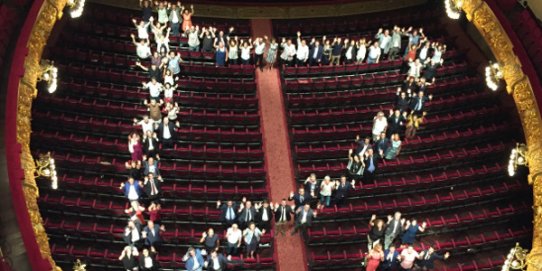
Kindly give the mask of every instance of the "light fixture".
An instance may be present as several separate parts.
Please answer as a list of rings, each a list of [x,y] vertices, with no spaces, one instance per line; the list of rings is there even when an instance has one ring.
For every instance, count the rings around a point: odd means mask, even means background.
[[[37,160],[35,160],[36,169],[35,172],[35,178],[42,177],[50,178],[51,182],[51,187],[56,190],[58,187],[58,180],[54,158],[52,158],[50,152],[49,152],[45,154],[40,154]]]
[[[41,68],[40,74],[38,78],[38,81],[43,81],[47,83],[47,91],[50,93],[54,93],[56,90],[58,86],[58,69],[54,66],[54,62],[49,60],[42,60],[40,64],[40,70]]]
[[[491,89],[492,91],[496,91],[499,88],[500,84],[501,79],[502,81],[503,75],[499,63],[492,63],[490,62],[488,66],[485,69],[485,78],[487,87]]]
[[[461,9],[463,4],[463,0],[444,0],[445,9],[447,14],[449,18],[454,19],[456,20],[460,18],[461,14]]]
[[[527,265],[528,263],[527,258],[528,254],[528,250],[522,248],[517,242],[515,247],[511,249],[503,265],[501,270],[503,271],[518,270],[526,270]]]
[[[70,12],[70,16],[73,18],[77,18],[81,16],[83,12],[85,3],[85,0],[68,0],[67,5],[69,8]]]
[[[525,144],[521,143],[517,143],[516,148],[512,149],[509,160],[508,168],[508,172],[509,176],[514,176],[517,170],[518,165],[519,166],[528,166],[528,162],[526,158],[527,152],[527,147]]]
[[[86,271],[86,264],[82,263],[80,259],[78,259],[74,262],[73,271]]]

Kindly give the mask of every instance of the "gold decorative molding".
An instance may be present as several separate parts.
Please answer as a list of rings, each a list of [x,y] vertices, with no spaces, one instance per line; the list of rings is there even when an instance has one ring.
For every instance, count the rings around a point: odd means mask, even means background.
[[[297,4],[289,5],[268,3],[262,4],[257,4],[257,2],[236,5],[234,4],[204,4],[194,3],[196,17],[209,17],[239,19],[286,19],[307,18],[330,17],[345,16],[386,11],[414,6],[426,3],[429,0],[360,0],[356,1],[341,3],[311,3],[308,1],[304,4]],[[129,0],[92,0],[89,2],[112,6],[133,9],[139,9],[138,5],[139,1]]]
[[[533,207],[534,211],[533,240],[532,249],[528,259],[528,271],[538,271],[542,270],[542,141],[539,136],[542,135],[542,119],[530,79],[523,73],[521,63],[513,50],[512,42],[496,16],[487,3],[481,0],[463,0],[462,8],[466,15],[468,20],[472,22],[487,42],[497,60],[501,65],[504,78],[507,84],[507,91],[514,99],[522,124],[528,149],[527,157],[530,173],[528,179],[533,188],[534,202]]]
[[[36,19],[27,44],[28,52],[24,62],[25,73],[19,82],[17,108],[17,141],[21,146],[21,165],[24,171],[23,193],[24,193],[26,205],[40,252],[43,258],[49,261],[54,270],[62,270],[55,263],[52,257],[47,235],[42,220],[37,202],[39,196],[39,192],[34,175],[35,169],[34,159],[31,154],[30,147],[31,125],[31,113],[32,103],[37,94],[36,84],[40,75],[40,62],[43,51],[52,30],[55,24],[62,16],[62,11],[66,4],[67,0],[45,0]]]

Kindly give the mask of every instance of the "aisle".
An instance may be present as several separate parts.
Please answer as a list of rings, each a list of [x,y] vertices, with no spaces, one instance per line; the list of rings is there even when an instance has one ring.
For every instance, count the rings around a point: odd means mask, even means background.
[[[259,99],[261,121],[267,178],[268,188],[270,195],[270,201],[275,202],[280,202],[282,198],[288,197],[290,191],[295,191],[295,178],[290,145],[285,104],[283,99],[279,72],[277,69],[261,71],[257,68],[256,75],[257,91]],[[290,236],[289,232],[284,236],[275,233],[274,247],[277,264],[277,270],[282,271],[300,271],[307,270],[306,251],[305,246],[299,235]],[[252,29],[252,34],[256,37],[266,35],[273,38],[271,20],[263,19],[255,19],[251,21]]]

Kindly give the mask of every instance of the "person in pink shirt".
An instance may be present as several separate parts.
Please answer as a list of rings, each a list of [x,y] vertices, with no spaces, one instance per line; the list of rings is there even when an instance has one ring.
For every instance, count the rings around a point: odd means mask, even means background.
[[[402,271],[409,271],[413,268],[415,260],[420,258],[420,256],[416,250],[415,251],[412,245],[411,245],[401,251],[401,261],[400,266]]]

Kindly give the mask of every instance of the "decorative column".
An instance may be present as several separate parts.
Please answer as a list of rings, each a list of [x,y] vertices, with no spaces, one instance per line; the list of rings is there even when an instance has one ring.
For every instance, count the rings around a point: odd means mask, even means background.
[[[534,201],[533,205],[534,213],[533,238],[532,249],[528,257],[528,271],[538,271],[542,270],[542,140],[540,137],[542,134],[542,120],[530,80],[523,72],[521,63],[513,50],[513,44],[495,14],[487,3],[481,0],[454,0],[455,3],[462,1],[462,8],[466,15],[468,20],[474,24],[486,41],[500,65],[507,85],[507,91],[514,99],[522,124],[528,150],[527,157],[530,173],[528,180],[533,187]]]

